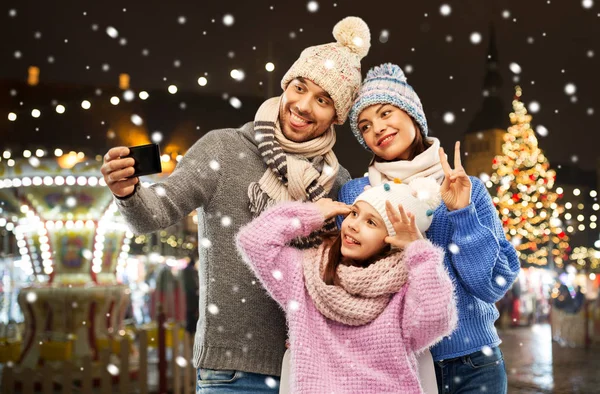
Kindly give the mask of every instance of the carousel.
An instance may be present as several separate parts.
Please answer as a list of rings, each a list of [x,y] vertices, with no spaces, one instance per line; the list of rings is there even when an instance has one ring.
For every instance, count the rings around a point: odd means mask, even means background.
[[[24,151],[23,157],[13,159],[5,153],[0,163],[0,199],[3,203],[0,212],[0,221],[14,234],[20,256],[14,265],[31,277],[31,286],[21,289],[17,301],[24,315],[24,331],[18,338],[5,338],[0,347],[3,362],[13,362],[17,368],[36,368],[47,363],[70,361],[78,372],[84,358],[92,358],[93,375],[99,375],[101,366],[98,360],[102,350],[107,349],[114,354],[119,354],[121,343],[130,347],[128,368],[135,369],[137,364],[135,346],[123,324],[124,316],[130,303],[130,288],[117,282],[116,272],[125,265],[133,235],[123,222],[113,201],[112,195],[100,175],[101,157],[89,158],[80,152],[64,153],[58,149],[52,155],[41,149],[35,152]]]

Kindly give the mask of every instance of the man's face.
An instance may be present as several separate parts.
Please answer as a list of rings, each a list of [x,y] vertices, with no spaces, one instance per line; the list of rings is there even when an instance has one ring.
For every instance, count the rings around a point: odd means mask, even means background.
[[[335,120],[336,116],[334,104],[332,99],[328,93],[310,80],[299,77],[290,82],[284,92],[280,109],[279,118],[283,134],[288,139],[295,142],[304,142],[318,137],[324,134]]]

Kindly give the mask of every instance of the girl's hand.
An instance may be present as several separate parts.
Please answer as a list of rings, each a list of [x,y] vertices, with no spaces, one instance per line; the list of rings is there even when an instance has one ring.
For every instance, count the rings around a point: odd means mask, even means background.
[[[440,146],[439,154],[445,177],[440,190],[442,198],[448,210],[451,211],[458,210],[467,207],[471,201],[471,192],[472,184],[461,163],[460,152],[460,142],[456,141],[455,147],[454,162],[455,168],[453,171],[449,164],[443,149]]]
[[[417,227],[414,215],[411,213],[406,213],[402,206],[403,205],[398,205],[398,210],[394,209],[390,202],[386,200],[386,211],[389,219],[393,226],[396,233],[394,237],[389,236],[385,238],[385,242],[401,249],[404,249],[412,242],[423,238],[423,236]]]
[[[334,201],[329,198],[322,198],[314,203],[324,216],[326,220],[339,215],[347,215],[351,212],[350,206],[341,202]]]

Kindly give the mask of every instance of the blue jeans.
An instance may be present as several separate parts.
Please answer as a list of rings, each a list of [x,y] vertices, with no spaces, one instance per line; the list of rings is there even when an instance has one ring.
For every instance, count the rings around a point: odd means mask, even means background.
[[[501,394],[507,394],[507,377],[502,353],[498,347],[493,347],[491,355],[486,355],[480,351],[472,353],[468,355],[451,359],[438,361],[434,362],[439,394],[468,394],[472,393]]]
[[[197,368],[196,394],[252,394],[256,393],[261,394],[277,394],[279,391],[279,377],[238,371],[226,370],[216,370],[201,368]]]

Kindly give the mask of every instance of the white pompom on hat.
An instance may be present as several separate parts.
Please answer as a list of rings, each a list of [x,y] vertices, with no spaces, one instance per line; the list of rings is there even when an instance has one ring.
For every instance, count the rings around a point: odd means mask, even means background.
[[[360,17],[346,17],[335,25],[333,32],[336,42],[306,48],[284,76],[281,82],[281,87],[285,90],[290,82],[295,78],[302,77],[310,80],[326,91],[331,97],[334,103],[337,117],[336,123],[343,124],[346,120],[351,107],[358,92],[362,80],[360,60],[369,52],[371,38],[368,26]]]
[[[434,212],[441,202],[440,185],[431,177],[420,177],[414,179],[407,184],[388,182],[367,189],[356,198],[355,203],[359,201],[363,201],[368,203],[379,212],[386,225],[389,236],[395,236],[395,231],[386,211],[385,202],[389,201],[396,210],[400,203],[406,212],[414,214],[417,227],[423,234],[429,227],[433,219]]]

